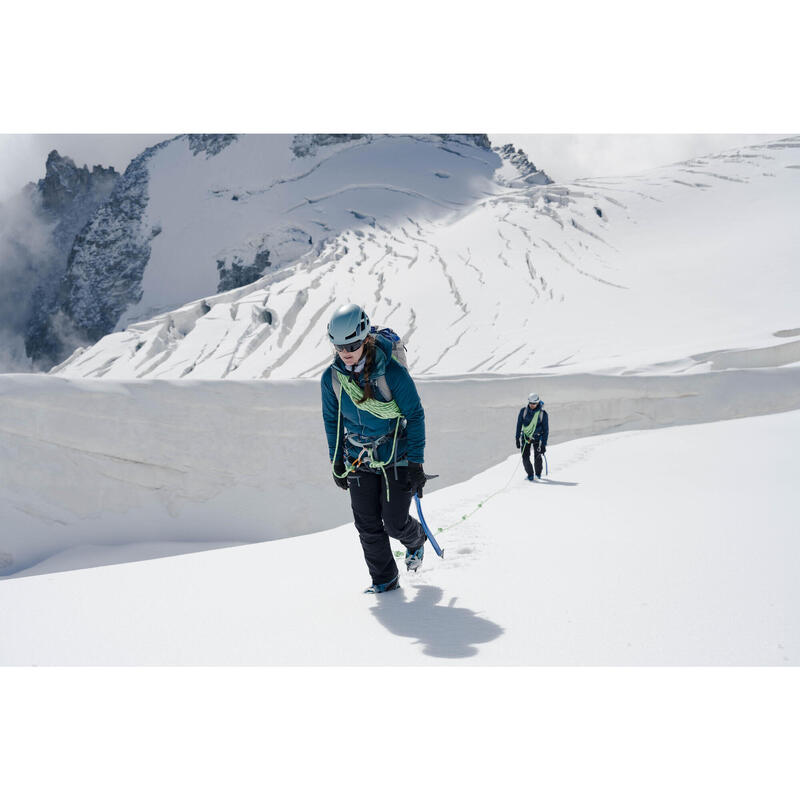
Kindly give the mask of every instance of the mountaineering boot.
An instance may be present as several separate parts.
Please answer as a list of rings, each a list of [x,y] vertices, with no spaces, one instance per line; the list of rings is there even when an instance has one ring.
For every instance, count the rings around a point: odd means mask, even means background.
[[[417,549],[413,551],[406,549],[405,560],[407,571],[417,571],[422,564],[424,553],[424,541]]]
[[[374,584],[366,588],[363,592],[370,594],[388,592],[399,588],[399,582],[397,574],[393,579],[385,583],[378,584]]]
[[[534,475],[532,474],[530,475],[528,475],[527,478],[528,481],[534,481]]]

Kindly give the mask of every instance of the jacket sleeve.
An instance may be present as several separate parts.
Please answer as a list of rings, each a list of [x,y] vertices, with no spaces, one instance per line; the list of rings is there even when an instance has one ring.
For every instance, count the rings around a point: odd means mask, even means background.
[[[333,375],[330,367],[322,373],[321,382],[322,412],[329,451],[329,457],[332,462],[343,459],[343,440],[339,441],[338,459],[334,458],[335,454],[339,408],[338,404],[332,385]]]
[[[410,462],[423,463],[424,459],[425,437],[425,416],[423,407],[414,382],[407,370],[399,364],[395,364],[387,368],[386,379],[393,396],[407,422],[406,432],[407,436],[407,457]]]
[[[520,439],[522,429],[523,421],[524,408],[520,410],[517,421],[515,439],[518,440]]]
[[[547,447],[547,443],[549,434],[549,417],[548,413],[544,410],[542,417],[542,433],[541,440],[543,445]]]

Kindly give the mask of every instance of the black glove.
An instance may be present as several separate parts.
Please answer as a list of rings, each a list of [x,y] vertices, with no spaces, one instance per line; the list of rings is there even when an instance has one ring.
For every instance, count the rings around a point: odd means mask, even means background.
[[[516,448],[519,449],[520,449],[521,445],[520,444],[520,440],[518,439],[514,441],[516,441]]]
[[[407,470],[408,484],[407,490],[411,490],[412,495],[416,493],[418,497],[422,498],[423,494],[423,488],[427,480],[424,471],[422,464],[409,462]]]
[[[546,451],[546,445],[544,444],[542,444],[540,448],[540,451],[543,455]]]
[[[333,466],[334,473],[333,478],[336,485],[344,490],[348,490],[347,474],[343,477],[337,477],[337,474],[342,474],[345,470],[345,466],[343,462],[336,462]]]

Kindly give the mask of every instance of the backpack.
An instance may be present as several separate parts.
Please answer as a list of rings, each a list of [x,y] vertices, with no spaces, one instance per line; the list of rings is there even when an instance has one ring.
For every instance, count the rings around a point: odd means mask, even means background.
[[[389,327],[379,328],[376,326],[371,326],[370,333],[374,335],[379,335],[392,342],[392,357],[408,371],[407,350],[400,336]]]
[[[391,329],[387,327],[370,326],[370,334],[384,338],[392,343],[392,352],[391,357],[408,371],[407,351],[401,337]],[[393,396],[386,380],[385,375],[382,375],[375,380],[377,385],[387,402],[391,401]],[[332,374],[332,387],[338,403],[341,395],[341,385],[339,381],[334,379]]]

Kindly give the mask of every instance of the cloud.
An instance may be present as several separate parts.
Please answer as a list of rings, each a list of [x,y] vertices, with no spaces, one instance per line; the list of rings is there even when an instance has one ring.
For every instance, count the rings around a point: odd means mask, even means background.
[[[53,224],[45,222],[37,213],[36,199],[26,192],[19,192],[0,206],[0,371],[29,371],[32,366],[24,351],[24,333],[32,311],[33,297],[36,288],[53,277],[50,273],[58,260],[52,244],[51,235]]]
[[[25,135],[0,134],[0,203],[8,200],[20,190],[26,183],[44,176],[46,159],[39,159],[34,137]]]
[[[79,166],[86,164],[90,168],[95,165],[112,166],[120,173],[124,172],[131,160],[149,146],[169,138],[170,134],[0,134],[0,203],[9,198],[28,182],[37,181],[45,176],[45,166],[48,153],[55,149],[61,154],[69,157]]]
[[[29,322],[35,312],[48,308],[56,300],[65,264],[65,254],[56,252],[51,236],[55,223],[48,223],[40,213],[38,196],[23,187],[44,177],[48,153],[55,149],[78,164],[113,166],[122,173],[132,159],[147,147],[168,137],[159,134],[109,135],[44,134],[0,135],[0,371],[28,371],[33,368],[25,352],[25,339]],[[56,315],[51,321],[52,331],[67,347],[78,343],[67,322]]]
[[[578,178],[624,176],[696,157],[779,138],[784,134],[538,134],[490,134],[493,146],[510,142],[523,149],[531,160],[557,182],[568,182]]]

